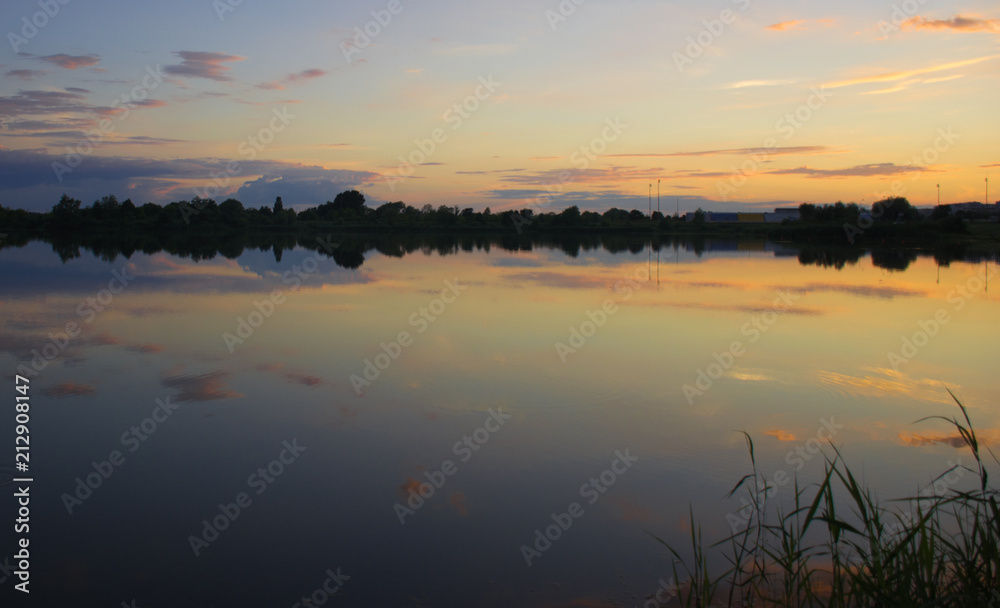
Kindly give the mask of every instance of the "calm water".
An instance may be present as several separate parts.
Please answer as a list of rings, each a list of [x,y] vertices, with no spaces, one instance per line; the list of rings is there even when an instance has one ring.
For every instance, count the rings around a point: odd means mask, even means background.
[[[769,479],[815,480],[824,468],[815,448],[829,436],[884,498],[917,492],[961,455],[944,425],[913,421],[932,414],[955,415],[946,386],[962,398],[985,438],[1000,439],[997,374],[999,290],[994,261],[956,260],[941,268],[932,256],[895,252],[847,254],[752,243],[707,242],[661,246],[616,240],[597,247],[519,243],[514,250],[481,240],[449,244],[408,241],[244,251],[197,260],[167,252],[95,255],[37,242],[1,251],[3,370],[12,396],[17,365],[43,367],[31,380],[31,543],[33,600],[87,598],[96,606],[293,606],[304,597],[333,606],[638,606],[656,591],[671,569],[665,550],[649,534],[684,544],[691,505],[709,541],[728,535],[741,501],[724,496],[749,467],[742,429],[753,436],[761,469]],[[1,558],[14,553],[10,527],[5,520]],[[2,513],[12,518],[14,500],[5,490]],[[69,322],[81,329],[66,340]]]

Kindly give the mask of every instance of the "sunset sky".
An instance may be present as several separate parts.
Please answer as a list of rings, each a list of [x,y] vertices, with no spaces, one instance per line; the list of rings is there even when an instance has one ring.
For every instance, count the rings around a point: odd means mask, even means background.
[[[600,212],[612,206],[645,209],[651,182],[655,209],[658,179],[663,208],[736,210],[802,203],[871,202],[894,189],[920,206],[943,202],[984,201],[985,180],[1000,170],[1000,8],[992,1],[877,2],[577,0],[511,0],[503,3],[391,0],[361,2],[188,0],[163,3],[51,1],[48,15],[37,1],[10,0],[0,10],[4,41],[0,59],[0,205],[48,210],[64,192],[88,203],[105,194],[163,204],[205,194],[220,201],[233,195],[248,206],[270,205],[276,196],[298,209],[323,203],[344,189],[359,188],[374,206],[387,201],[468,207],[560,209],[573,204]],[[1000,199],[998,178],[989,199]]]

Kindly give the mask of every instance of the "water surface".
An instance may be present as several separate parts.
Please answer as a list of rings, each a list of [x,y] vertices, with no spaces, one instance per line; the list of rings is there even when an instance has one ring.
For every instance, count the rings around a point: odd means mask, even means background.
[[[727,536],[741,503],[725,494],[749,468],[742,430],[754,437],[758,464],[769,479],[815,480],[824,469],[816,448],[830,438],[884,498],[917,492],[962,455],[946,426],[913,422],[923,416],[956,413],[946,387],[962,398],[985,438],[998,438],[996,363],[998,337],[995,262],[968,255],[936,257],[905,251],[827,251],[753,242],[650,243],[634,239],[541,242],[440,238],[237,246],[224,256],[209,252],[88,250],[36,241],[1,251],[4,370],[11,384],[19,364],[32,369],[33,581],[41,598],[90,598],[93,605],[186,606],[294,606],[340,572],[342,585],[328,606],[634,606],[649,598],[671,571],[666,551],[650,535],[684,544],[692,506],[707,540]],[[423,502],[405,503],[428,479],[441,485]],[[77,485],[96,469],[112,472],[88,493]],[[534,544],[556,520],[565,523],[555,542]],[[213,519],[226,525],[216,536],[204,529]],[[63,338],[68,322],[81,327],[78,337]],[[117,450],[120,466],[104,466]]]

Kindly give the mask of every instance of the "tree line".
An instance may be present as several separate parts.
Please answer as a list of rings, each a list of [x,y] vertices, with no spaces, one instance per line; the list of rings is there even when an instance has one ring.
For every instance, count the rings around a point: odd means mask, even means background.
[[[489,207],[481,211],[455,206],[426,204],[420,209],[402,202],[389,202],[376,207],[368,207],[365,195],[355,190],[347,190],[336,195],[335,200],[298,212],[285,205],[279,196],[271,206],[248,207],[233,197],[222,202],[198,197],[161,206],[150,201],[138,207],[130,198],[120,202],[115,195],[107,195],[85,207],[80,200],[64,194],[48,213],[38,213],[0,207],[0,228],[9,229],[76,230],[94,228],[164,229],[193,226],[216,230],[277,229],[314,226],[321,229],[357,226],[374,226],[396,228],[516,228],[519,233],[526,226],[534,229],[561,228],[672,230],[681,232],[704,229],[705,214],[700,208],[690,223],[685,216],[666,216],[657,211],[649,215],[641,211],[612,208],[602,213],[581,210],[575,205],[559,211],[537,213],[531,208],[493,213]],[[800,220],[790,223],[813,224],[855,223],[865,214],[880,223],[918,223],[925,219],[904,197],[890,197],[877,202],[868,210],[855,203],[846,204],[817,205],[806,203],[799,206]],[[927,219],[934,221],[955,219],[948,205],[940,205]]]

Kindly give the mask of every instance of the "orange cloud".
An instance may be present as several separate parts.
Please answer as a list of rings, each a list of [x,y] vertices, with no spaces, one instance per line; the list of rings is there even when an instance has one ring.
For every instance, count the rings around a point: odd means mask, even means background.
[[[464,493],[458,492],[451,495],[449,499],[450,504],[454,507],[460,516],[465,517],[469,516],[468,509],[467,498]]]
[[[858,376],[825,371],[818,371],[817,378],[819,385],[837,390],[852,396],[883,397],[890,395],[903,396],[908,398],[945,404],[953,403],[943,382],[926,378],[916,379],[904,373],[887,368],[878,368],[866,367],[861,369],[863,374]]]
[[[918,16],[904,21],[902,25],[903,29],[909,29],[918,30],[925,29],[938,30],[942,29],[966,32],[972,32],[989,31],[1000,32],[1000,19],[984,19],[976,17],[967,17],[958,15],[951,19],[939,20],[929,20]]]
[[[796,436],[792,433],[783,430],[777,429],[779,430],[771,430],[764,433],[765,436],[771,436],[777,438],[779,441],[786,442],[796,441]]]
[[[793,20],[777,23],[766,27],[766,29],[774,31],[785,31],[807,26],[810,23],[815,23],[829,26],[835,22],[831,19],[819,19],[817,20]]]

